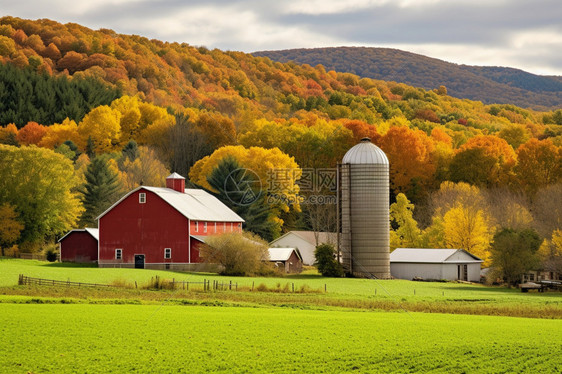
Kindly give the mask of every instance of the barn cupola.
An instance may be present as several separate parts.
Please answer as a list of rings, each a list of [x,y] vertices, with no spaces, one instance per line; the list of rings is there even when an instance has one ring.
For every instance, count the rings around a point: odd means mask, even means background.
[[[174,172],[166,178],[166,187],[182,193],[185,193],[185,178],[180,175],[179,174]]]

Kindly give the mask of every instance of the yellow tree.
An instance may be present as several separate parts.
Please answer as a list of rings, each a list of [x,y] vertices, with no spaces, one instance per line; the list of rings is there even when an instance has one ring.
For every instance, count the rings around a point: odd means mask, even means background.
[[[259,179],[262,187],[262,191],[269,194],[273,194],[284,200],[281,205],[284,210],[288,212],[290,204],[296,211],[300,210],[300,205],[298,199],[299,186],[295,183],[300,178],[302,171],[294,159],[281,151],[277,148],[267,149],[259,147],[226,146],[218,149],[210,155],[196,162],[189,172],[189,177],[191,181],[201,186],[210,190],[214,190],[208,183],[207,178],[219,164],[223,160],[229,157],[233,158],[244,168],[249,172],[254,173]]]
[[[53,149],[59,146],[65,142],[69,140],[73,142],[78,146],[83,147],[86,145],[81,142],[78,132],[78,126],[75,121],[67,118],[60,124],[55,124],[51,126],[47,127],[47,131],[45,135],[41,140],[38,145],[46,148]]]
[[[562,180],[562,147],[557,147],[548,139],[540,141],[534,138],[520,146],[517,151],[518,157],[518,164],[516,167],[517,178],[520,184],[527,193],[533,196],[539,188],[556,182]]]
[[[141,184],[158,187],[165,185],[165,177],[170,174],[169,170],[158,159],[154,150],[147,147],[141,146],[139,149],[139,155],[136,159],[132,160],[128,158],[124,161],[121,174],[121,179],[126,190],[131,190],[137,187]]]
[[[11,123],[12,124],[9,124],[5,127],[0,127],[0,143],[5,144],[15,145],[19,144],[17,139],[18,131],[18,130],[15,124]]]
[[[19,239],[20,234],[24,227],[18,220],[18,214],[12,205],[7,203],[0,205],[0,243],[1,255],[4,256],[6,255],[5,248],[9,247]]]
[[[396,229],[391,231],[391,246],[394,250],[397,247],[402,247],[409,248],[418,246],[419,244],[420,229],[418,227],[417,223],[413,217],[414,204],[411,203],[404,194],[401,193],[396,196],[396,202],[390,206],[390,213],[391,225]]]
[[[121,113],[104,105],[95,108],[87,114],[80,123],[78,127],[78,131],[82,144],[86,144],[90,138],[93,143],[94,152],[98,154],[112,152],[120,143],[120,138],[121,134],[120,123]]]
[[[548,271],[562,273],[562,230],[557,229],[552,232],[551,240],[544,240],[538,251],[539,258],[544,269],[544,270]]]
[[[140,129],[140,125],[141,113],[139,107],[139,101],[138,97],[122,96],[121,98],[114,100],[111,104],[111,109],[115,110],[121,113],[120,120],[121,136],[120,143],[124,144],[131,139],[135,139]]]
[[[466,206],[459,202],[452,208],[446,212],[443,218],[444,224],[444,237],[446,245],[450,248],[458,248],[463,249],[483,259],[485,266],[489,265],[490,260],[489,258],[490,254],[489,250],[492,237],[489,227],[490,227],[489,219],[486,214],[482,209],[475,209],[474,207]]]
[[[50,150],[33,146],[20,148],[6,145],[0,145],[0,204],[8,203],[14,207],[24,228],[21,234],[20,242],[25,244],[25,248],[32,250],[49,237],[53,237],[66,231],[73,227],[83,210],[77,194],[73,191],[77,183],[72,162],[62,155]]]

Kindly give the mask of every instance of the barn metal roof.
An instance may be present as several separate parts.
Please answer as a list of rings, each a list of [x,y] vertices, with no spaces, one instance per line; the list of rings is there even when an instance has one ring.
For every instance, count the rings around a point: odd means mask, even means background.
[[[97,240],[99,241],[99,230],[96,228],[87,228],[83,229],[74,229],[65,234],[65,235],[58,240],[58,242],[62,241],[63,239],[69,235],[74,232],[87,232],[93,237]]]
[[[294,250],[301,261],[302,261],[302,258],[298,250],[294,248],[270,248],[268,249],[269,253],[269,257],[270,261],[286,261],[290,258],[291,254],[292,254]]]
[[[131,194],[141,189],[145,189],[154,193],[165,201],[187,218],[191,220],[203,221],[232,222],[244,222],[244,220],[218,199],[204,190],[198,189],[185,189],[185,194],[168,188],[140,186],[127,194],[96,218],[101,219],[103,216]]]
[[[437,249],[415,248],[397,248],[392,252],[390,254],[390,262],[425,263],[480,263],[484,261],[479,258],[462,249]],[[463,257],[461,259],[452,257]],[[461,256],[453,256],[458,254]]]
[[[388,165],[389,163],[388,159],[385,154],[381,149],[371,142],[369,138],[363,138],[360,143],[350,148],[344,156],[342,162],[344,164],[379,164]]]

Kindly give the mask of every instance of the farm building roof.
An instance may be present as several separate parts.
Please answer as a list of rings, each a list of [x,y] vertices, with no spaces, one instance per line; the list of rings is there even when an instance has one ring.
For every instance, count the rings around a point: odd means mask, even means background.
[[[290,257],[293,252],[296,252],[297,255],[302,262],[302,258],[298,250],[294,248],[269,248],[268,251],[269,251],[269,255],[270,261],[287,261]]]
[[[229,222],[244,222],[244,220],[218,199],[204,190],[198,189],[185,189],[185,194],[169,188],[141,186],[128,193],[99,216],[97,219],[101,218],[123,200],[133,193],[143,189],[153,192],[187,218],[191,220],[206,221]]]
[[[88,233],[97,240],[99,240],[99,230],[96,228],[86,228],[84,229],[76,229],[72,230],[67,233],[62,237],[57,241],[59,242],[61,241],[69,235],[74,232],[86,232]]]
[[[390,253],[390,262],[428,263],[477,263],[484,262],[479,258],[462,249],[438,249],[416,248],[398,248]]]
[[[337,233],[325,232],[303,231],[290,231],[279,238],[270,243],[275,243],[280,239],[289,235],[293,234],[298,236],[304,240],[315,246],[316,246],[316,233],[318,236],[318,243],[320,244],[327,243],[336,244],[337,240]]]

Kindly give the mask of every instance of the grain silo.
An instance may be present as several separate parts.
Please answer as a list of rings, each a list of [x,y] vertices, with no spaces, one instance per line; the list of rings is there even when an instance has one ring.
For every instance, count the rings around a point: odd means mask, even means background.
[[[381,279],[390,278],[389,242],[389,162],[383,151],[371,142],[369,138],[363,138],[360,143],[351,148],[345,155],[341,163],[338,167],[338,183],[339,243],[339,251],[345,271],[355,276],[364,277],[375,277]]]

